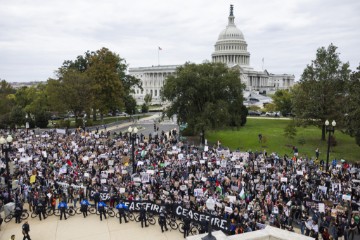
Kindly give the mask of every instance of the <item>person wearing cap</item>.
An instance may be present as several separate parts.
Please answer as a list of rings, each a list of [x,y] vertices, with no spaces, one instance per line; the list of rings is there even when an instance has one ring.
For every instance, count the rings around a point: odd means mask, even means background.
[[[43,215],[43,218],[46,219],[45,212],[45,201],[43,199],[39,199],[38,203],[37,204],[36,210],[38,215],[39,215],[39,219],[40,221],[42,220],[41,215]]]
[[[31,240],[29,233],[30,232],[30,228],[28,222],[29,221],[25,221],[25,222],[22,226],[22,231],[24,238],[23,236],[23,240],[28,239],[26,240]],[[13,234],[14,238],[15,240],[15,237]]]

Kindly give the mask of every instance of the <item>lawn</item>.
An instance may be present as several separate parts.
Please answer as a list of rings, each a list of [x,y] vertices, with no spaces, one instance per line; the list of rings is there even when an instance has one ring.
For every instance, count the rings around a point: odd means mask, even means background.
[[[297,134],[294,140],[290,140],[284,136],[284,129],[290,120],[270,119],[264,119],[248,118],[245,126],[237,130],[224,130],[207,132],[206,137],[210,143],[216,143],[219,139],[223,147],[224,146],[228,147],[231,149],[239,149],[242,151],[246,151],[250,150],[255,151],[261,151],[265,150],[269,153],[276,152],[283,156],[284,154],[291,155],[292,153],[292,146],[296,146],[299,151],[299,156],[315,157],[315,151],[318,147],[320,151],[320,159],[326,160],[327,146],[327,141],[321,141],[321,129],[314,127],[297,127]],[[353,162],[360,162],[360,147],[355,142],[354,138],[344,134],[339,131],[335,131],[335,137],[337,142],[337,146],[331,148],[329,160],[335,159],[344,159]],[[259,143],[258,135],[261,133],[263,137],[263,143]],[[303,139],[303,144],[300,144],[300,139]]]

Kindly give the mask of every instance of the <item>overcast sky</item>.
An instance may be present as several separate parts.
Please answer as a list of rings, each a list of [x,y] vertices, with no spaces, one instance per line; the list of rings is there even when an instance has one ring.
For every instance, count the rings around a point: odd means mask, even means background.
[[[54,75],[54,71],[61,66],[64,60],[73,60],[88,50],[93,51],[105,47],[125,58],[130,67],[144,67],[158,64],[158,46],[163,49],[160,53],[160,65],[182,64],[188,61],[199,63],[210,59],[219,33],[226,27],[230,4],[234,5],[235,23],[245,36],[251,56],[250,65],[258,70],[262,70],[262,58],[264,58],[264,68],[273,73],[285,73],[294,74],[298,80],[303,70],[315,57],[317,48],[333,43],[341,54],[340,59],[344,62],[349,61],[353,71],[360,63],[360,0],[354,0],[226,0],[62,0],[0,0],[0,78],[12,82],[45,81]]]

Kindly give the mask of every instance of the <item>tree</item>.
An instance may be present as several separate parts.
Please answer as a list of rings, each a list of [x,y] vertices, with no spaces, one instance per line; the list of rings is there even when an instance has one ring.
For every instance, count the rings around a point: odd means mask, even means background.
[[[1,80],[0,85],[0,129],[4,129],[10,125],[10,113],[12,109],[15,105],[15,97],[14,93],[16,92],[9,83],[4,80]]]
[[[130,95],[126,95],[124,99],[125,100],[124,104],[125,102],[125,112],[128,114],[132,115],[136,113],[136,105],[137,107],[136,100]]]
[[[339,58],[339,53],[336,52],[337,47],[331,44],[327,49],[322,47],[317,50],[316,59],[311,62],[311,64],[306,67],[301,77],[300,83],[295,87],[293,89],[293,96],[292,101],[294,113],[296,115],[296,119],[304,125],[314,125],[322,128],[322,134],[321,139],[325,141],[325,127],[324,123],[326,119],[335,120],[340,123],[342,118],[342,107],[344,103],[344,90],[345,84],[349,77],[350,72],[348,63],[342,63]]]
[[[291,92],[288,90],[277,90],[273,96],[272,95],[273,102],[275,106],[276,111],[280,111],[282,116],[286,116],[292,112],[292,111]]]
[[[359,109],[360,103],[360,64],[357,68],[357,71],[352,72],[350,79],[350,80],[347,85],[346,92],[346,104],[344,105],[345,113],[345,118],[346,132],[350,134],[350,136],[356,137],[355,138],[356,142],[360,147],[360,107]]]
[[[58,69],[57,73],[60,81],[63,81],[63,88],[70,87],[74,87],[78,88],[82,82],[82,86],[89,89],[83,89],[83,95],[86,99],[86,103],[82,100],[82,110],[77,107],[78,111],[83,110],[87,111],[89,104],[93,113],[93,120],[96,120],[96,115],[99,110],[101,116],[109,111],[114,112],[123,108],[126,100],[132,100],[129,97],[133,91],[133,87],[136,85],[141,89],[141,84],[140,80],[132,76],[126,74],[127,66],[126,61],[117,54],[106,48],[102,48],[94,52],[87,51],[83,56],[79,56],[73,61],[70,60],[64,61],[63,65]],[[64,77],[68,75],[69,81],[65,81]],[[53,87],[60,87],[53,83],[52,82]],[[79,107],[79,101],[75,104]],[[72,83],[72,81],[76,81],[78,83]],[[57,103],[57,101],[52,102]],[[72,91],[76,92],[77,90]]]
[[[151,104],[152,99],[152,95],[150,94],[146,94],[144,97],[144,101],[147,106],[149,106],[150,102]]]
[[[285,127],[284,132],[284,136],[291,140],[293,140],[295,137],[297,133],[295,121],[293,120],[289,122],[289,124]]]
[[[168,76],[162,90],[162,99],[171,102],[166,110],[166,114],[170,117],[176,114],[179,123],[187,123],[189,128],[196,133],[202,133],[202,136],[205,136],[205,131],[209,129],[215,129],[227,126],[242,126],[245,122],[247,109],[243,105],[243,93],[244,85],[240,83],[239,72],[238,70],[227,68],[223,63],[214,63],[206,62],[202,64],[185,63],[185,65],[178,67],[175,74]]]

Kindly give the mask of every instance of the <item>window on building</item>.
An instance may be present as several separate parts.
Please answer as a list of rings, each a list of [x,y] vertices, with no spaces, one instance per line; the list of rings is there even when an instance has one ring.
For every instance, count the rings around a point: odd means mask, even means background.
[[[150,93],[152,97],[153,95],[153,90],[150,90]]]
[[[157,90],[155,90],[155,98],[157,95]]]

